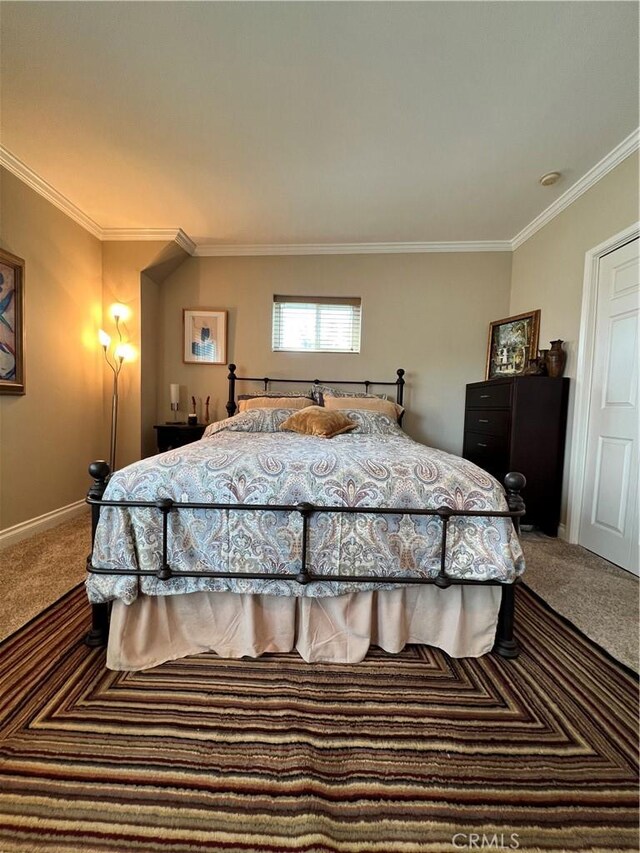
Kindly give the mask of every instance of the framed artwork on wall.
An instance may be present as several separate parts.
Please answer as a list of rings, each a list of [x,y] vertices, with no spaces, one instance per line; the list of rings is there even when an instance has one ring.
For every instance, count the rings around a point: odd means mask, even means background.
[[[185,363],[204,364],[226,364],[226,346],[227,312],[223,310],[214,310],[197,308],[183,309],[184,340],[183,345],[183,359]]]
[[[486,379],[523,375],[530,359],[537,358],[540,317],[540,309],[495,321],[490,324],[487,352]]]
[[[0,249],[0,394],[25,394],[24,346],[24,260]]]

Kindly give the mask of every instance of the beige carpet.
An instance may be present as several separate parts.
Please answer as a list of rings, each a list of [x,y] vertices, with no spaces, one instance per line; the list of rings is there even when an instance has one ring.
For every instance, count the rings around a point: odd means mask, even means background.
[[[637,578],[580,547],[536,533],[525,533],[522,539],[528,566],[524,579],[544,600],[620,661],[638,671],[638,627],[639,587]],[[8,548],[0,550],[0,582],[3,593],[0,603],[0,639],[6,637],[85,577],[85,561],[90,549],[90,518],[88,510],[85,515]]]
[[[638,635],[639,606],[640,602],[638,578],[581,547],[537,533],[523,533],[522,540],[527,566],[523,580],[552,607],[567,618],[617,659],[638,671],[639,642]]]
[[[69,521],[8,547],[0,549],[0,588],[2,592],[0,599],[0,639],[6,637],[78,583],[84,581],[86,574],[86,558],[91,549],[91,532],[90,511],[88,506],[86,512]]]

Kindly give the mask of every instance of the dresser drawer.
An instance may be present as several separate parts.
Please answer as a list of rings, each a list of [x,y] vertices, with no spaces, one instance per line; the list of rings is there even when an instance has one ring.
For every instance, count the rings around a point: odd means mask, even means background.
[[[480,386],[474,387],[467,386],[466,395],[466,408],[508,408],[511,403],[511,391],[512,385],[509,383],[499,383],[497,384],[484,384]]]
[[[467,459],[495,476],[500,477],[507,471],[509,458],[508,443],[506,438],[474,432],[466,431],[464,435],[464,443],[463,456]]]
[[[465,418],[465,431],[490,435],[505,438],[509,434],[510,414],[510,410],[484,409],[468,409]]]

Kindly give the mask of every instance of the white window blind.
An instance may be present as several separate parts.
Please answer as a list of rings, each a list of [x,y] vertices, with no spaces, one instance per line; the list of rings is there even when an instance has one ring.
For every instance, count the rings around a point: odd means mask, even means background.
[[[304,297],[275,295],[273,306],[273,351],[356,352],[360,352],[361,301],[359,297],[348,298],[338,297]]]

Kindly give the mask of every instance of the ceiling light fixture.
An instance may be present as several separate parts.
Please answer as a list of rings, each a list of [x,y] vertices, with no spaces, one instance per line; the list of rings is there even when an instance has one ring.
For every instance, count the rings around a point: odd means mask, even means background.
[[[560,172],[554,171],[545,174],[539,178],[539,184],[543,186],[551,186],[558,182],[562,176]]]

